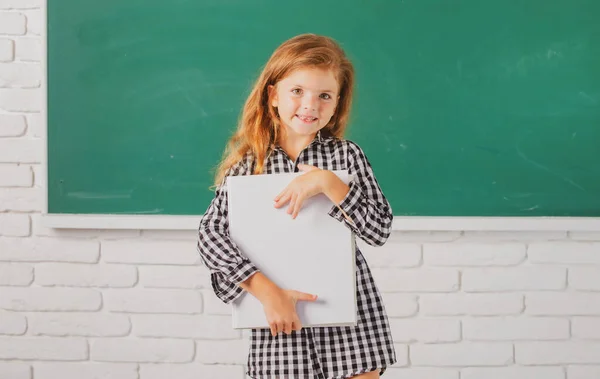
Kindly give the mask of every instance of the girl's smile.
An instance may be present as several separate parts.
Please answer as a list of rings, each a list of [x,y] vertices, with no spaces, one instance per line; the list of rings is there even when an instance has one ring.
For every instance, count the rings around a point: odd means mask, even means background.
[[[296,117],[300,119],[303,123],[307,124],[311,124],[318,120],[318,118],[309,116],[300,115],[296,115]]]

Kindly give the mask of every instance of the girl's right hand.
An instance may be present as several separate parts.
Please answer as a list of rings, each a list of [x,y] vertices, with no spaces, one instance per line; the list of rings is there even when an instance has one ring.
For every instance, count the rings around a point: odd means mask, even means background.
[[[302,326],[296,311],[296,305],[297,301],[315,301],[318,296],[293,290],[286,290],[278,288],[272,292],[270,297],[263,301],[263,306],[267,320],[269,324],[272,336],[275,337],[279,332],[283,332],[287,334],[291,334],[292,330],[297,331],[301,330]]]

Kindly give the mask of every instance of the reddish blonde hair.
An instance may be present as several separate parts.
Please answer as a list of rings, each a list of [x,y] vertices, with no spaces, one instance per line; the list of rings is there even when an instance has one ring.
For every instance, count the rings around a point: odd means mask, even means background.
[[[354,68],[343,50],[336,41],[328,37],[311,34],[302,34],[285,41],[272,54],[254,85],[252,90],[245,103],[237,130],[229,141],[217,170],[215,178],[215,185],[220,185],[228,170],[250,152],[255,160],[254,170],[251,174],[262,174],[264,162],[271,144],[277,142],[280,135],[280,122],[275,108],[270,104],[268,87],[276,84],[297,69],[306,68],[319,68],[331,70],[335,75],[339,85],[339,99],[335,112],[327,126],[322,129],[322,133],[341,138],[346,130],[352,101],[354,82]]]

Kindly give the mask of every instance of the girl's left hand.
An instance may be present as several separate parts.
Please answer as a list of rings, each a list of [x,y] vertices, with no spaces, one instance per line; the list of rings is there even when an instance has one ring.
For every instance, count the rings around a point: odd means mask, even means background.
[[[306,173],[291,181],[289,185],[278,195],[275,198],[275,207],[280,208],[289,202],[287,213],[292,215],[292,218],[295,219],[305,200],[322,192],[323,192],[326,171],[324,171],[314,166],[299,164],[297,168]]]

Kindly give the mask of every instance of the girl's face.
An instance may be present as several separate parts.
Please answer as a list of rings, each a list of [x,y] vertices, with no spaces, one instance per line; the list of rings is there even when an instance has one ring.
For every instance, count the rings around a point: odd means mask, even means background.
[[[317,132],[328,124],[335,111],[339,97],[339,86],[332,71],[318,68],[306,68],[296,70],[280,81],[274,87],[270,85],[269,90],[272,106],[276,106],[287,137],[305,137],[314,136]]]

